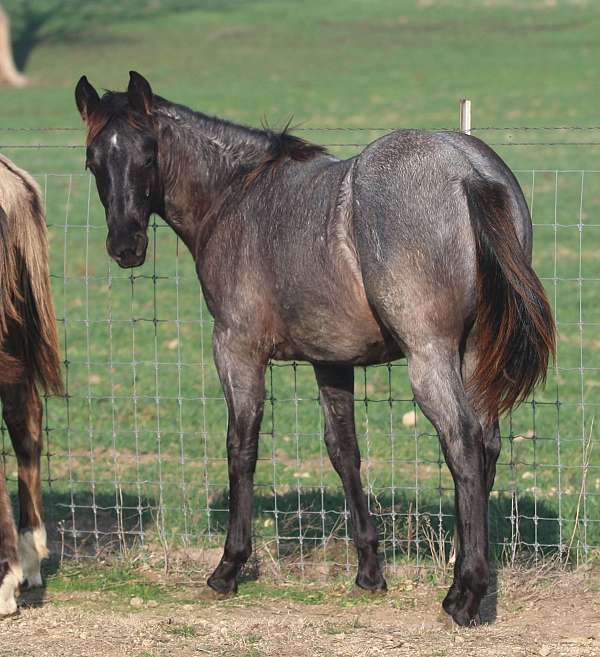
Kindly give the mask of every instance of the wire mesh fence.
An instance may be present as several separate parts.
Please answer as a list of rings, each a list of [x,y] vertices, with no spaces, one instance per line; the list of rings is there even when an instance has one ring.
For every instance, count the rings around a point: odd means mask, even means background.
[[[44,502],[55,549],[67,556],[90,556],[151,545],[217,547],[222,544],[227,519],[226,406],[211,355],[212,320],[203,301],[191,256],[169,227],[153,216],[149,230],[150,243],[146,264],[137,270],[122,271],[105,255],[105,217],[91,177],[82,169],[81,131],[56,131],[1,131],[2,151],[33,172],[43,189],[49,233],[52,283],[63,350],[66,396],[45,399]],[[502,421],[503,446],[490,507],[490,538],[496,552],[513,559],[520,553],[580,560],[600,545],[600,463],[594,419],[600,397],[600,172],[593,167],[600,128],[491,128],[472,131],[495,145],[515,171],[531,208],[534,224],[534,265],[552,301],[559,330],[558,358],[544,389]],[[273,363],[269,366],[256,479],[255,546],[274,562],[303,570],[314,564],[331,563],[351,569],[355,561],[349,517],[340,483],[327,459],[318,394],[311,367],[303,363]],[[453,485],[432,427],[416,408],[403,362],[357,369],[355,397],[356,424],[363,461],[363,478],[387,563],[425,565],[448,555],[453,523]],[[347,157],[387,129],[306,129],[301,134],[316,141],[327,141],[334,154]],[[9,486],[16,488],[16,464],[5,428],[1,429],[1,450]],[[529,166],[535,159],[562,163],[560,167]],[[576,167],[572,154],[575,141],[579,146]],[[321,132],[336,139],[317,139]]]

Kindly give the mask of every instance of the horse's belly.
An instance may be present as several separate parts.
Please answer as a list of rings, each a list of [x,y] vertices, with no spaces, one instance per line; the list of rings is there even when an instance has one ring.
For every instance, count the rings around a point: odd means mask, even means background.
[[[305,360],[313,362],[321,362],[344,363],[356,365],[367,365],[391,361],[403,357],[402,353],[396,342],[385,331],[371,314],[349,315],[342,313],[333,318],[315,309],[311,316],[298,320],[293,325],[288,326],[287,337],[275,345],[274,359],[283,360]]]

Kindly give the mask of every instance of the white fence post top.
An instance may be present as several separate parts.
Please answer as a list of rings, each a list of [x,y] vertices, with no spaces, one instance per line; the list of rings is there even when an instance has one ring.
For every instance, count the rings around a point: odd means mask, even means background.
[[[459,107],[459,117],[460,131],[467,134],[471,135],[471,101],[467,99],[461,99]]]

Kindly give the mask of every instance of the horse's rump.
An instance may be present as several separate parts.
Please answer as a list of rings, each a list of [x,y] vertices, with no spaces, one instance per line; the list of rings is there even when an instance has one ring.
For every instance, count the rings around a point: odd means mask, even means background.
[[[555,342],[551,310],[542,285],[531,266],[531,221],[520,187],[504,163],[479,140],[461,135],[400,130],[373,143],[359,156],[355,184],[354,218],[361,266],[370,302],[401,341],[406,338],[409,347],[431,335],[441,336],[462,344],[472,329],[478,365],[466,383],[479,415],[491,421],[525,399],[544,377]]]

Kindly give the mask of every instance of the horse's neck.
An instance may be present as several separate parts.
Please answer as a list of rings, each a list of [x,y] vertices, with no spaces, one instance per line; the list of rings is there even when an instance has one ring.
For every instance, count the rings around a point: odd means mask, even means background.
[[[164,195],[163,217],[183,240],[190,249],[195,246],[198,231],[202,230],[204,221],[231,186],[233,180],[242,175],[243,170],[251,160],[257,158],[256,145],[246,145],[242,140],[234,141],[233,136],[210,130],[210,126],[198,119],[197,124],[171,122],[168,130],[162,130],[159,140],[159,152],[160,172]]]

